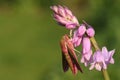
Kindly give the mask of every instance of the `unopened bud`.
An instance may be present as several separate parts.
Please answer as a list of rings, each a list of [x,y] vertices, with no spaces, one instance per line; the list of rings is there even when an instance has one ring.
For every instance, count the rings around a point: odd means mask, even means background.
[[[95,34],[95,30],[91,27],[89,27],[86,31],[86,32],[89,37],[93,37]]]

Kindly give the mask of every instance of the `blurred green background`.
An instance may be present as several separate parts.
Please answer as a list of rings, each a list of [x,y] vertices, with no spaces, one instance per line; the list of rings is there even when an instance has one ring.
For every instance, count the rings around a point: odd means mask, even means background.
[[[82,75],[80,72],[75,76],[73,76],[70,70],[68,72],[64,73],[62,70],[61,53],[59,45],[59,41],[62,35],[63,35],[68,32],[66,29],[56,24],[52,17],[52,12],[49,7],[52,5],[58,5],[56,4],[64,5],[68,6],[78,18],[81,24],[82,20],[84,20],[94,27],[96,31],[96,35],[95,36],[99,44],[99,46],[107,46],[109,50],[116,48],[116,52],[114,56],[115,60],[115,64],[113,65],[109,65],[108,67],[108,71],[110,75],[111,80],[120,80],[120,52],[119,54],[120,48],[119,50],[120,44],[120,0],[0,0],[0,80],[80,80],[80,78],[83,80],[103,80],[102,73],[96,70],[90,71],[81,64],[84,72]]]

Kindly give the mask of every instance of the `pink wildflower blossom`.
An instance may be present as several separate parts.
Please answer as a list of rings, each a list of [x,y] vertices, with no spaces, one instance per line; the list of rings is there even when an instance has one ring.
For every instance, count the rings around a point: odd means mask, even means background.
[[[60,6],[61,5],[57,6],[51,6],[52,11],[53,9],[54,14],[54,18],[60,25],[64,26],[68,29],[72,29],[79,25],[79,23],[77,19],[70,10],[66,7]]]

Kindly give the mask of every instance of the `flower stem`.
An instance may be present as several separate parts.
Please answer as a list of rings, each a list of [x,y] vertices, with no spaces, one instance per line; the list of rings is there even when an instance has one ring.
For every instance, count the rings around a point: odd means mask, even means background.
[[[94,47],[96,51],[99,50],[100,50],[100,49],[94,37],[90,38],[91,41],[93,46],[94,46]],[[106,69],[102,69],[103,77],[104,75],[104,80],[110,80],[109,75]]]
[[[103,69],[102,68],[102,72],[105,80],[110,80],[107,70]]]
[[[70,30],[69,35],[70,38],[72,38],[72,30]]]
[[[97,43],[94,37],[93,37],[89,39],[91,40],[93,47],[94,45],[94,47],[96,51],[101,49],[99,48]]]

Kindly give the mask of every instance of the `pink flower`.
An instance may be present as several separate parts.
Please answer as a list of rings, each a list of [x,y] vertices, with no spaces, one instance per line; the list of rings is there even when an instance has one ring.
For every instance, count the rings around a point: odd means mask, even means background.
[[[101,52],[102,51],[96,51],[93,56],[93,62],[91,63],[90,70],[92,70],[95,66],[96,70],[101,71],[102,67],[103,69],[107,69],[107,65],[105,63],[104,58]]]
[[[66,27],[68,29],[72,29],[76,27],[78,24],[79,26],[79,23],[77,19],[67,7],[65,7],[58,5],[60,6],[51,6],[51,10],[52,9],[54,13],[54,17],[57,22],[61,25]]]
[[[103,46],[102,51],[96,51],[93,56],[93,62],[91,64],[90,68],[88,69],[92,70],[95,66],[96,70],[101,71],[101,69],[107,69],[107,66],[109,63],[114,64],[114,59],[112,57],[115,51],[116,50],[109,51],[109,53],[106,47],[104,47]]]
[[[84,37],[82,43],[82,54],[81,63],[84,63],[85,66],[89,66],[88,65],[91,60],[92,52],[90,39],[88,37]]]
[[[75,32],[74,30],[74,33],[72,41],[75,47],[79,46],[81,44],[82,38],[85,33],[86,29],[85,25],[82,24]]]

